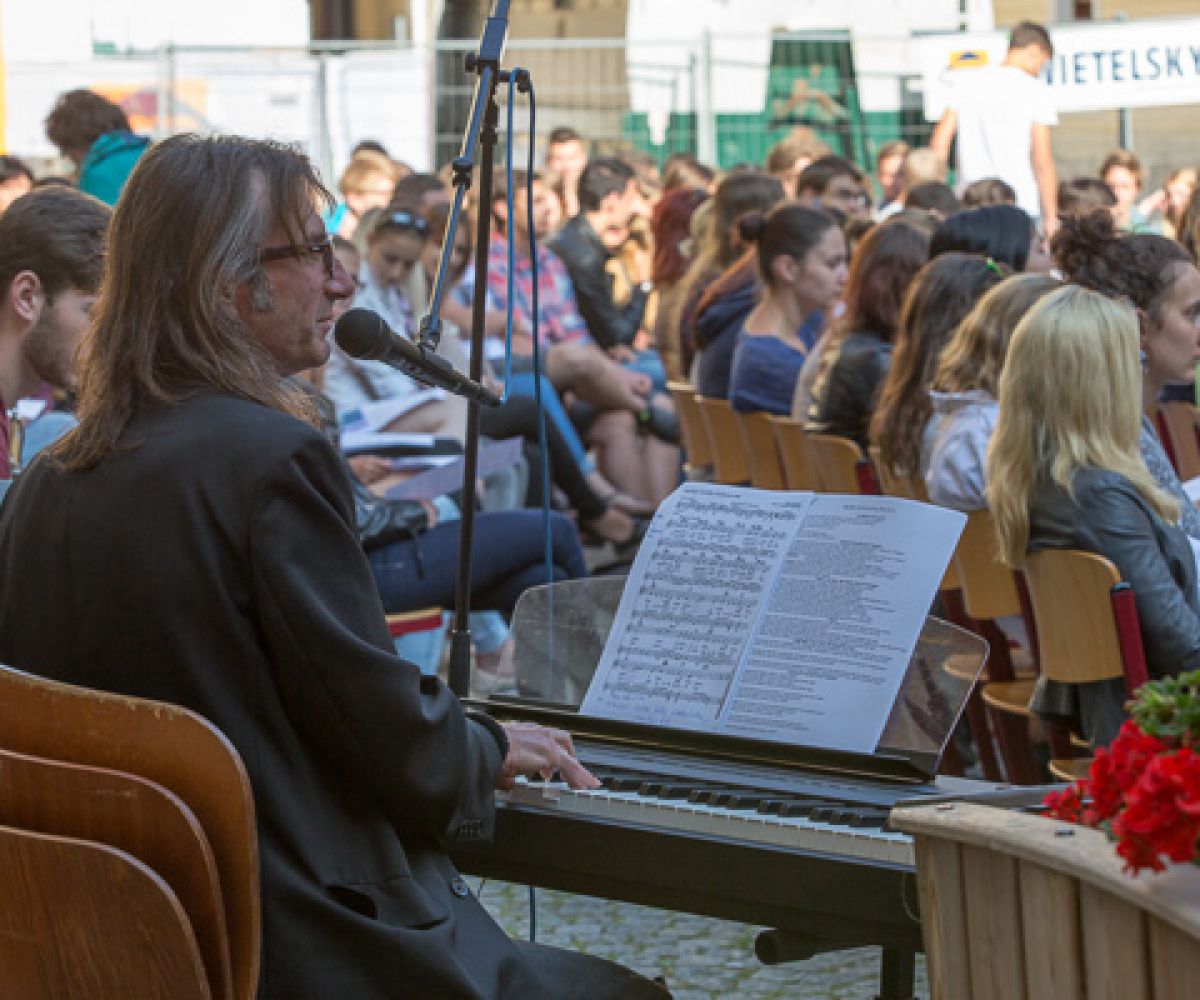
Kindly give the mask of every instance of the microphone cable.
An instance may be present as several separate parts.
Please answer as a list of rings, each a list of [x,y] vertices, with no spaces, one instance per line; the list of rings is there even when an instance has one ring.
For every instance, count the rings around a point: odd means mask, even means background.
[[[536,116],[536,99],[531,77],[526,69],[515,67],[510,71],[507,86],[506,154],[505,159],[506,175],[507,267],[506,333],[504,399],[508,399],[511,370],[515,280],[515,247],[513,239],[513,221],[515,214],[513,163],[514,108],[516,90],[522,82],[528,95],[529,117],[527,169],[526,174],[527,218],[530,246],[529,250],[532,279],[531,304],[531,330],[535,402],[537,415],[542,483],[542,517],[546,584],[553,584],[553,551],[550,524],[550,494],[551,484],[546,432],[546,420],[542,390],[539,326],[539,274],[535,225],[534,190]],[[537,943],[537,907],[536,888],[531,883],[528,888],[529,942]]]
[[[508,398],[511,372],[515,280],[515,250],[512,221],[515,213],[513,166],[514,105],[516,92],[523,82],[528,94],[529,118],[527,167],[526,176],[527,216],[530,245],[530,262],[532,279],[531,304],[531,326],[534,396],[538,418],[538,435],[542,480],[542,504],[545,572],[547,585],[554,582],[552,536],[550,526],[550,497],[551,485],[542,384],[539,319],[539,275],[536,232],[534,226],[534,187],[536,116],[536,98],[530,75],[524,68],[515,67],[510,71],[507,88],[506,154],[505,158],[507,226],[506,337],[504,399]]]

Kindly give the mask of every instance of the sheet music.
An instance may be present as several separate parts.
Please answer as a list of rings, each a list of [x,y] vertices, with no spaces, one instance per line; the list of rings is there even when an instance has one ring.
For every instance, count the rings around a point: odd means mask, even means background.
[[[876,749],[926,613],[966,518],[960,513],[894,498],[789,493],[690,483],[677,490],[657,514],[633,568],[607,644],[580,710],[587,715],[866,753]]]

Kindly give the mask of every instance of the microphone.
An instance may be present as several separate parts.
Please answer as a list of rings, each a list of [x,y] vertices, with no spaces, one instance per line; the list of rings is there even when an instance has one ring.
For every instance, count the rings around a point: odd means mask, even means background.
[[[495,407],[501,404],[501,399],[484,386],[459,372],[444,358],[434,353],[427,353],[407,339],[394,333],[379,314],[364,308],[354,308],[345,313],[337,322],[334,331],[337,344],[348,356],[363,360],[381,361],[398,369],[422,383],[439,388],[481,404]]]

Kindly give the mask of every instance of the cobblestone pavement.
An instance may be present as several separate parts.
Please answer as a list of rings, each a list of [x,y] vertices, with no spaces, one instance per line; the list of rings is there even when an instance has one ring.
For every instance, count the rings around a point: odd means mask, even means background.
[[[664,975],[678,1000],[873,1000],[878,986],[878,949],[860,949],[823,955],[805,962],[770,967],[761,965],[752,953],[756,927],[546,890],[537,891],[538,942],[575,949],[618,961],[646,975]],[[487,880],[478,894],[481,902],[513,937],[528,937],[528,891],[522,886]],[[917,997],[927,997],[923,958],[918,958]],[[471,878],[472,887],[479,888],[479,880]]]

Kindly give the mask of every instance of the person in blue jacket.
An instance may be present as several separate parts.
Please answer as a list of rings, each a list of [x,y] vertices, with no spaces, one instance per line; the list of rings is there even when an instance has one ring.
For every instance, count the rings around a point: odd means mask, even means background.
[[[115,204],[135,164],[150,144],[151,138],[133,133],[125,112],[117,105],[95,92],[85,89],[77,89],[61,94],[45,122],[46,135],[62,154],[77,166],[79,189],[110,205]]]

